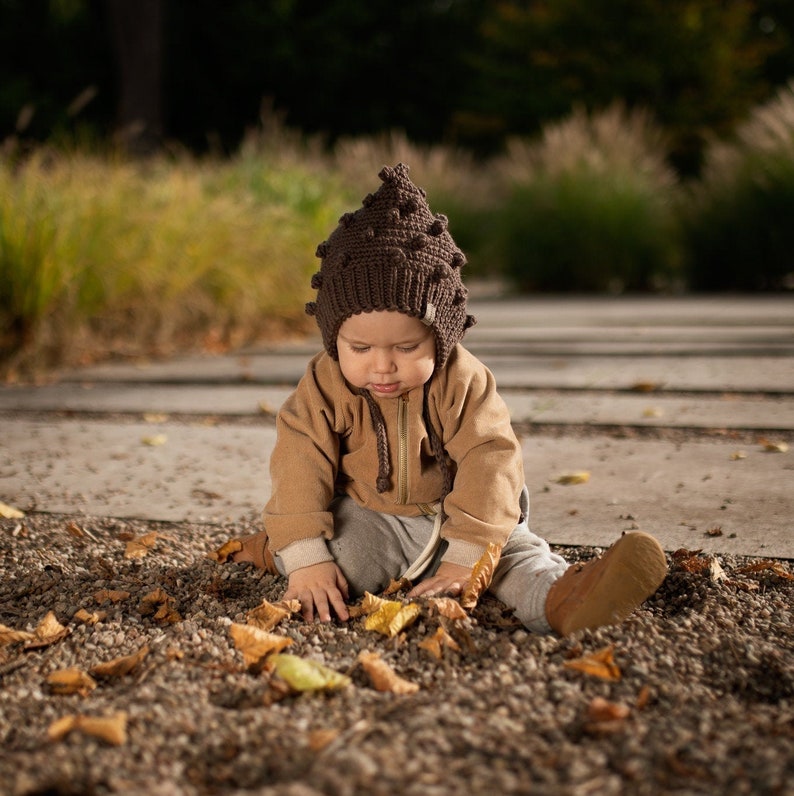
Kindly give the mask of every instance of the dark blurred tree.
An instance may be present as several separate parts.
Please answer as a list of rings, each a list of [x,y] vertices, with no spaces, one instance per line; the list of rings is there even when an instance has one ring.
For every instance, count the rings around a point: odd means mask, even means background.
[[[163,33],[164,12],[162,0],[106,0],[110,34],[117,72],[116,94],[117,98],[116,133],[119,140],[129,152],[140,155],[150,154],[160,147],[164,131],[162,95]]]
[[[530,135],[536,133],[544,122],[568,114],[575,103],[594,109],[621,99],[631,106],[647,106],[671,135],[674,161],[685,173],[696,172],[706,135],[725,133],[755,103],[770,94],[763,72],[764,63],[783,43],[758,26],[755,3],[748,0],[503,0],[493,4],[482,28],[482,47],[472,55],[477,78],[468,97],[469,105],[458,118],[459,135],[477,142],[485,130],[487,145],[507,134]]]

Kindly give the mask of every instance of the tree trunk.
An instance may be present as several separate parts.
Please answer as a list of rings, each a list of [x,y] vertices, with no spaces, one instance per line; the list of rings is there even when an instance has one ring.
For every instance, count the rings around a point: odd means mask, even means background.
[[[131,154],[140,155],[150,154],[159,148],[163,135],[162,79],[163,29],[163,0],[107,0],[111,37],[118,73],[117,135],[123,145]]]

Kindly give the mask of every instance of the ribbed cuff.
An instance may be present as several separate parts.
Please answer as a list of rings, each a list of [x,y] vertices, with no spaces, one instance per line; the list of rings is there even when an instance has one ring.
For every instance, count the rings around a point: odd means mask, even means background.
[[[459,539],[447,539],[448,546],[442,557],[442,562],[446,562],[462,566],[472,569],[485,552],[486,548],[481,545]]]
[[[293,542],[278,551],[276,555],[281,561],[287,575],[298,569],[316,564],[334,560],[323,537],[314,537]]]

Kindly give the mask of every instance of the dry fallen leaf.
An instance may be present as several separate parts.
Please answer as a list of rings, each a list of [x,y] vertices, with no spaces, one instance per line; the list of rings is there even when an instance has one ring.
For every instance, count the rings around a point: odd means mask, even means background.
[[[97,603],[101,604],[107,601],[113,602],[114,603],[123,601],[127,599],[131,596],[130,592],[121,590],[102,589],[96,592],[93,596]]]
[[[415,603],[404,604],[397,601],[383,600],[379,608],[365,618],[365,630],[378,632],[393,638],[404,629],[408,627],[417,619],[421,612],[421,607]]]
[[[440,615],[452,620],[462,620],[468,618],[467,614],[459,602],[453,598],[449,597],[436,597],[428,599],[428,603],[431,610],[436,612]]]
[[[270,631],[291,614],[290,610],[283,605],[273,604],[264,599],[261,604],[248,612],[246,619],[248,624],[258,628],[264,631]]]
[[[52,672],[46,679],[52,693],[58,695],[69,695],[77,693],[85,697],[97,686],[96,681],[87,673],[75,667]]]
[[[400,677],[380,656],[377,652],[362,651],[358,654],[358,659],[376,690],[383,692],[388,692],[403,695],[415,693],[419,690],[419,685]]]
[[[26,515],[21,511],[10,505],[0,502],[0,517],[11,519],[21,519]]]
[[[33,633],[33,638],[25,644],[25,650],[37,649],[49,646],[63,639],[70,633],[69,629],[62,625],[57,619],[51,610],[41,621]]]
[[[220,564],[224,564],[230,561],[230,559],[233,554],[242,550],[243,546],[241,541],[237,539],[230,539],[222,545],[216,550],[209,553],[208,558],[215,561]]]
[[[588,482],[590,478],[590,473],[587,471],[577,471],[574,472],[562,474],[555,478],[553,482],[563,485],[571,485],[584,484]]]
[[[646,407],[643,411],[643,417],[648,418],[657,418],[662,417],[664,413],[662,409],[655,407]]]
[[[351,681],[349,677],[315,661],[301,658],[299,656],[285,653],[281,653],[268,656],[267,666],[294,691],[301,692],[324,690],[336,690],[347,686]]]
[[[408,589],[412,586],[412,582],[406,578],[401,578],[397,580],[391,579],[387,587],[383,590],[382,594],[386,596]]]
[[[625,719],[630,715],[631,711],[629,707],[625,705],[609,701],[596,695],[590,702],[587,709],[587,720],[594,722],[608,722]]]
[[[249,668],[260,667],[266,657],[272,653],[276,653],[293,643],[291,638],[266,632],[253,625],[245,625],[237,623],[233,623],[230,628],[230,633],[237,649],[242,653],[245,664]]]
[[[126,730],[127,716],[126,712],[118,712],[111,717],[94,717],[82,715],[67,716],[60,719],[51,724],[48,730],[49,741],[56,742],[61,740],[74,730],[100,739],[111,745],[117,746],[122,745],[126,742],[127,738]]]
[[[573,660],[565,661],[563,665],[567,668],[573,669],[598,678],[610,681],[619,681],[622,675],[620,669],[613,661],[614,649],[611,645],[591,654]]]
[[[182,621],[182,617],[173,606],[175,600],[167,594],[162,588],[158,588],[143,597],[139,605],[139,611],[142,616],[151,616],[154,620],[163,624],[171,624]]]
[[[145,445],[155,447],[164,445],[167,441],[167,435],[162,433],[158,434],[149,436],[145,436],[141,438],[141,442]]]
[[[36,637],[32,632],[16,630],[0,623],[0,646],[3,646],[15,643],[32,641]]]
[[[733,570],[737,573],[743,574],[766,573],[771,573],[775,576],[783,580],[794,580],[794,575],[786,569],[780,561],[770,560],[764,560]]]
[[[316,729],[309,732],[307,738],[307,743],[311,751],[316,752],[320,752],[339,737],[341,731],[337,729]]]
[[[84,609],[80,608],[73,616],[73,619],[87,625],[92,626],[107,618],[107,614],[105,611],[101,611],[90,613]]]
[[[126,656],[119,657],[109,661],[96,665],[90,669],[90,673],[95,676],[110,677],[121,677],[130,673],[145,659],[149,652],[149,647],[146,645],[136,652]]]
[[[124,557],[128,559],[135,559],[145,557],[155,545],[160,535],[156,532],[151,532],[140,537],[134,538],[127,542],[125,550]]]
[[[760,438],[757,442],[761,445],[764,452],[779,453],[784,453],[788,451],[789,447],[787,442],[770,440],[766,438]]]
[[[501,554],[502,547],[494,543],[490,543],[481,557],[475,565],[468,583],[460,599],[461,606],[467,610],[473,609],[490,584]]]
[[[169,415],[162,413],[144,413],[143,418],[144,422],[151,424],[159,424],[168,421]]]
[[[746,458],[746,452],[739,450],[732,452],[729,458],[732,461],[742,460]]]
[[[443,627],[438,627],[434,635],[429,637],[418,643],[419,647],[428,651],[436,658],[440,660],[443,656],[444,648],[448,648],[456,651],[460,651],[460,646]]]
[[[637,392],[652,392],[660,389],[663,385],[663,383],[644,380],[639,380],[630,386],[630,390]]]

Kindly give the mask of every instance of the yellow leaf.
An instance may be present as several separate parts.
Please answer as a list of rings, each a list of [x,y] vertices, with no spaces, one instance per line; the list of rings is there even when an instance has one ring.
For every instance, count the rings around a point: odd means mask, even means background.
[[[280,653],[269,656],[267,663],[277,676],[286,682],[292,690],[298,692],[336,690],[346,687],[351,681],[349,677],[315,661],[303,659],[296,655]]]
[[[130,673],[145,659],[149,652],[149,646],[144,646],[135,653],[125,656],[119,657],[107,662],[99,664],[90,669],[91,675],[106,677],[119,677],[124,676]]]
[[[289,616],[291,612],[287,607],[270,603],[264,599],[260,605],[248,612],[247,617],[247,623],[264,631],[270,631],[282,621]]]
[[[657,418],[662,417],[664,413],[661,409],[654,407],[646,407],[643,411],[643,417],[648,418]]]
[[[51,610],[41,621],[33,633],[34,637],[25,644],[25,649],[37,649],[51,645],[61,640],[67,636],[70,631],[59,622]]]
[[[481,557],[475,565],[468,583],[460,599],[461,606],[467,610],[473,609],[492,581],[493,575],[501,554],[502,547],[494,543],[490,543]]]
[[[746,452],[738,450],[730,454],[730,460],[733,461],[742,460],[746,458]]]
[[[359,653],[358,659],[371,681],[374,688],[382,692],[389,692],[401,695],[416,693],[419,689],[419,685],[409,681],[397,675],[391,667],[375,652],[363,651]]]
[[[74,730],[100,739],[111,745],[119,746],[124,744],[127,740],[126,727],[128,715],[124,712],[118,712],[111,717],[94,717],[82,715],[67,716],[60,719],[51,724],[48,730],[48,737],[50,741],[56,742],[61,740]]]
[[[131,540],[127,542],[124,557],[130,559],[142,558],[154,547],[159,536],[157,532],[152,532]]]
[[[243,658],[247,667],[257,667],[263,662],[264,658],[274,652],[278,652],[293,643],[291,638],[266,632],[252,625],[245,625],[237,623],[233,623],[230,628],[230,633],[237,649],[243,654]]]
[[[364,614],[369,614],[373,613],[390,601],[383,598],[372,594],[366,591],[361,601],[361,608]]]
[[[410,625],[417,619],[421,612],[420,606],[415,603],[402,604],[401,602],[384,600],[379,608],[374,612],[368,615],[365,621],[365,629],[382,633],[389,637],[393,637]]]
[[[770,440],[762,437],[759,442],[765,452],[780,453],[784,453],[788,451],[789,447],[787,442]]]
[[[567,473],[558,476],[555,480],[556,483],[563,485],[573,485],[584,484],[588,482],[590,478],[590,473],[587,471],[579,471],[575,472]]]
[[[169,415],[162,413],[144,413],[143,419],[146,423],[153,424],[157,424],[165,422],[169,419]]]
[[[97,685],[96,681],[87,673],[77,668],[72,667],[54,672],[47,676],[46,680],[53,694],[62,695],[79,694],[86,697]]]
[[[460,651],[460,647],[458,644],[443,627],[438,627],[434,635],[425,639],[418,644],[419,647],[426,650],[439,660],[443,658],[443,653],[445,646],[456,651]]]
[[[622,677],[619,667],[615,664],[613,659],[614,649],[612,646],[608,646],[590,655],[583,656],[576,659],[564,662],[564,667],[583,672],[585,674],[609,681],[619,681]]]
[[[233,554],[243,549],[243,546],[241,541],[237,539],[231,539],[226,542],[218,549],[209,553],[208,558],[215,561],[220,564],[224,564],[228,562]]]
[[[435,598],[430,598],[428,601],[431,610],[435,610],[438,614],[452,620],[459,620],[466,619],[468,615],[458,601],[450,597],[439,597]]]
[[[167,441],[167,434],[155,434],[157,435],[145,436],[141,438],[141,442],[145,445],[155,447],[164,445]]]
[[[12,643],[27,642],[32,640],[36,637],[33,633],[26,631],[21,631],[15,630],[5,625],[0,624],[0,646],[4,646]]]
[[[11,519],[21,519],[26,515],[21,511],[10,505],[0,502],[0,517]]]

